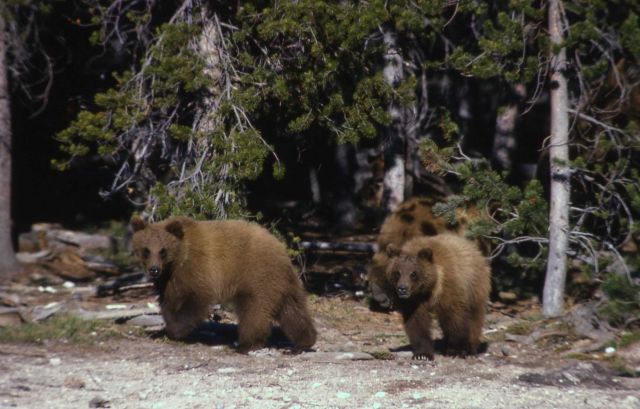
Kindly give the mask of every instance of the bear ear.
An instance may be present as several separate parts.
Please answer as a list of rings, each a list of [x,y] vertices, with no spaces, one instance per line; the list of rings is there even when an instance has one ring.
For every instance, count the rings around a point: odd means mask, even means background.
[[[418,256],[421,259],[431,262],[433,257],[432,249],[428,248],[424,248],[419,251]]]
[[[165,230],[169,233],[176,237],[176,238],[181,239],[184,237],[184,232],[182,222],[179,220],[172,220],[166,225]]]
[[[389,244],[386,248],[386,252],[389,257],[395,257],[399,256],[400,252],[400,249],[396,246],[393,244]]]
[[[142,230],[147,227],[147,223],[141,218],[136,215],[131,218],[130,223],[131,226],[134,232],[136,232]]]

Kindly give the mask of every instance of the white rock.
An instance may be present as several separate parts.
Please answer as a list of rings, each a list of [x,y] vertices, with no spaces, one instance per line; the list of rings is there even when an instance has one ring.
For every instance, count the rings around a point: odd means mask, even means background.
[[[336,397],[340,399],[348,399],[351,395],[351,394],[347,392],[340,391],[336,393]]]
[[[104,307],[108,310],[119,310],[126,309],[129,307],[125,304],[109,304]]]

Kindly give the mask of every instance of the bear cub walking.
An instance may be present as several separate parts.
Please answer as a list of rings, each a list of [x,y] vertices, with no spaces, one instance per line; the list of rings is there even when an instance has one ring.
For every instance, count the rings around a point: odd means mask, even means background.
[[[440,234],[435,236],[414,238],[407,242],[400,248],[392,244],[387,247],[386,252],[389,259],[385,277],[396,293],[392,295],[397,301],[398,307],[403,317],[405,330],[410,341],[415,359],[433,359],[434,353],[431,332],[431,312],[435,312],[444,335],[444,342],[446,353],[464,356],[477,354],[485,315],[485,310],[490,290],[490,270],[487,260],[480,252],[475,243],[453,234]]]
[[[290,261],[285,246],[265,229],[255,224],[242,221],[198,221],[185,217],[173,217],[158,223],[148,224],[135,216],[130,222],[134,231],[133,250],[141,259],[159,294],[161,309],[168,336],[174,339],[182,339],[191,333],[197,325],[207,318],[212,304],[230,302],[234,304],[238,319],[239,344],[238,351],[243,353],[263,347],[271,332],[272,322],[277,321],[285,334],[293,342],[296,353],[310,348],[316,342],[316,332],[307,305],[306,293]]]

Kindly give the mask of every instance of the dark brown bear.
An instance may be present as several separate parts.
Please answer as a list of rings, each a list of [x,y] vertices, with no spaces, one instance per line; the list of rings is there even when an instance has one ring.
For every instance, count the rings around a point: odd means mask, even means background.
[[[306,293],[289,259],[285,246],[265,229],[255,224],[242,221],[196,221],[186,217],[173,217],[159,223],[147,224],[139,218],[132,218],[134,252],[140,257],[159,294],[161,309],[165,322],[167,335],[174,339],[181,339],[189,335],[198,324],[209,316],[211,304],[230,302],[234,304],[238,319],[239,342],[238,351],[245,352],[263,347],[271,333],[272,323],[276,320],[284,332],[294,344],[295,351],[302,351],[311,347],[316,341],[316,332],[307,307]]]
[[[414,359],[433,359],[434,353],[431,332],[431,311],[436,314],[444,336],[443,342],[447,353],[464,356],[477,354],[490,288],[490,269],[487,261],[473,242],[453,234],[442,234],[434,236],[414,238],[399,248],[390,243],[387,249],[388,262],[386,272],[387,280],[395,290],[393,296],[403,317],[405,329],[414,353]]]

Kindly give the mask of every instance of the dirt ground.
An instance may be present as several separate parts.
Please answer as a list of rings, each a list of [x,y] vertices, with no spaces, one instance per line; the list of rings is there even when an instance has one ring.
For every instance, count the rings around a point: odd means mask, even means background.
[[[287,354],[287,348],[270,347],[244,356],[233,351],[228,340],[215,336],[201,337],[194,342],[174,342],[135,329],[129,324],[113,324],[121,336],[107,338],[93,344],[76,344],[60,341],[29,344],[10,342],[0,343],[0,408],[73,408],[100,407],[123,408],[480,408],[640,408],[640,378],[619,376],[601,352],[577,359],[567,358],[562,331],[551,331],[547,342],[528,343],[524,336],[509,336],[508,332],[533,321],[536,305],[528,307],[529,318],[493,308],[485,325],[486,352],[476,357],[465,359],[437,355],[434,362],[412,361],[398,313],[371,312],[366,303],[348,296],[323,297],[311,296],[311,306],[320,335],[314,351],[296,355]],[[144,307],[154,299],[148,296],[115,299],[71,296],[57,295],[69,310],[81,308],[98,310],[113,302],[132,308]],[[234,327],[217,324],[219,330]]]

